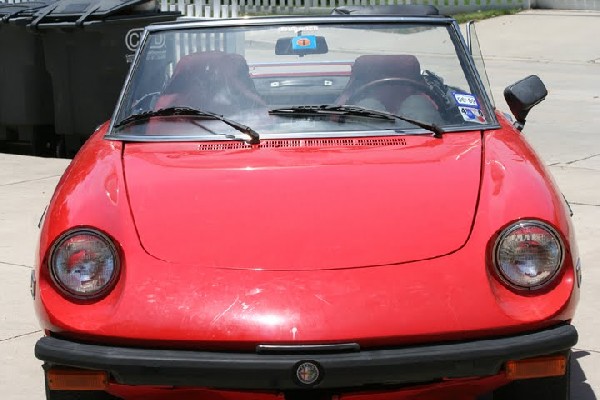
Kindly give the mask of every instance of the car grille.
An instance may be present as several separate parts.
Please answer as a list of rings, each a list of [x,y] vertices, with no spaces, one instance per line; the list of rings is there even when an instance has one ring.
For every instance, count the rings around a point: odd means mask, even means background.
[[[351,146],[402,146],[406,145],[406,138],[328,138],[326,139],[301,139],[279,140],[262,140],[258,146],[260,148],[282,148],[305,147],[328,147]],[[216,143],[203,143],[198,145],[198,150],[203,151],[215,151],[241,149],[250,149],[254,147],[244,142],[218,142]]]

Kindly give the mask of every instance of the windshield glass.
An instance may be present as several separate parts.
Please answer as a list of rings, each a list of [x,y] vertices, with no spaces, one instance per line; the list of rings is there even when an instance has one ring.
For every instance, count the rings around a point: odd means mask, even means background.
[[[400,119],[375,117],[366,113],[347,112],[341,116],[332,111],[338,106],[353,106],[399,115],[439,127],[445,131],[474,130],[496,122],[489,103],[467,64],[467,58],[450,24],[388,23],[285,25],[175,29],[150,32],[141,49],[125,92],[114,119],[111,135],[168,140],[205,139],[209,140],[222,139],[222,135],[236,135],[235,129],[214,118],[202,118],[197,115],[147,115],[143,118],[128,117],[176,107],[187,107],[220,115],[258,131],[261,137],[343,136],[405,133],[430,134],[427,130]],[[307,106],[335,106],[307,113]]]

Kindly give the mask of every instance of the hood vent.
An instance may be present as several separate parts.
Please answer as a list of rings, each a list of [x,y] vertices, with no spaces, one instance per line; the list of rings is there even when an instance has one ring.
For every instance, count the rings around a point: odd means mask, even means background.
[[[406,138],[395,138],[339,138],[317,139],[300,139],[278,140],[264,140],[257,146],[260,148],[283,148],[306,147],[329,147],[352,146],[406,146]],[[236,141],[229,142],[203,143],[198,145],[198,151],[217,151],[241,149],[250,149],[253,147],[247,143]]]

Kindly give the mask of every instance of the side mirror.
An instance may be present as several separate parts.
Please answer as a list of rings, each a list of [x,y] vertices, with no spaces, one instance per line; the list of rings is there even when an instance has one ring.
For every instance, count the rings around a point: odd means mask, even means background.
[[[504,91],[504,97],[509,107],[517,122],[515,126],[518,130],[522,130],[525,124],[525,120],[531,109],[545,99],[548,93],[545,86],[539,77],[535,75],[531,75],[507,87]]]

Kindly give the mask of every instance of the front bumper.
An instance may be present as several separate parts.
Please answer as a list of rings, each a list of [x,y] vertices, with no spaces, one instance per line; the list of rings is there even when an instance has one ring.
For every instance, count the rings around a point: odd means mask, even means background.
[[[487,376],[498,374],[506,361],[523,359],[566,351],[576,344],[578,336],[575,328],[570,325],[562,325],[541,331],[506,337],[445,344],[425,345],[388,349],[333,353],[309,352],[282,354],[264,354],[196,351],[186,350],[155,350],[86,344],[50,337],[40,338],[35,347],[35,354],[37,358],[51,365],[56,365],[108,371],[116,383],[127,385],[154,385],[200,387],[234,390],[292,390],[301,388],[330,389],[345,389],[437,381],[441,379]],[[303,384],[298,377],[298,368],[306,361],[318,367],[319,378],[310,384]]]

